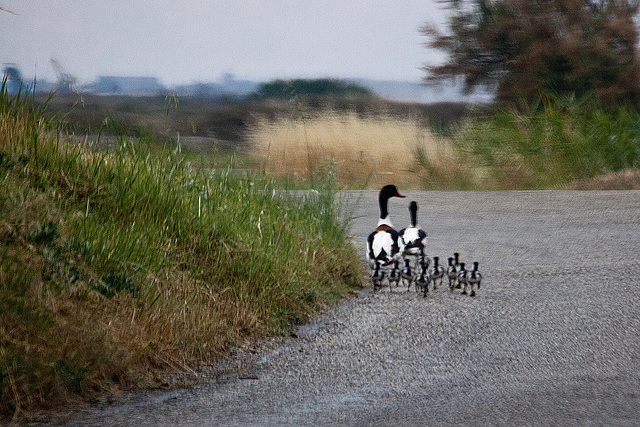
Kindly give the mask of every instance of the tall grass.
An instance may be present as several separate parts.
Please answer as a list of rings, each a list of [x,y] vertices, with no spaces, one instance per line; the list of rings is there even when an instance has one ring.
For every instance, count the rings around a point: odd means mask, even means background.
[[[520,109],[505,109],[485,118],[469,121],[454,137],[455,144],[473,160],[471,164],[482,178],[476,181],[477,186],[492,189],[531,189],[562,188],[574,181],[592,177],[605,173],[640,167],[640,113],[632,107],[605,108],[589,97],[578,99],[570,97],[547,97],[534,104]]]
[[[164,370],[183,370],[236,344],[269,333],[287,331],[292,324],[303,321],[316,310],[361,283],[361,268],[331,186],[325,186],[318,197],[295,199],[275,197],[272,183],[257,174],[235,173],[229,168],[213,173],[190,168],[179,153],[159,150],[121,138],[113,151],[97,152],[82,144],[71,144],[57,129],[57,123],[22,97],[9,97],[3,86],[0,96],[0,412],[4,416],[53,406],[115,387],[153,384]]]
[[[249,131],[247,138],[256,155],[262,162],[266,173],[279,176],[294,176],[312,180],[316,172],[320,171],[333,173],[341,185],[378,187],[389,182],[401,183],[401,186],[418,188],[435,179],[440,184],[454,180],[459,176],[459,160],[457,152],[448,141],[435,135],[427,128],[420,125],[416,119],[396,117],[388,115],[360,115],[354,112],[338,112],[330,110],[324,110],[316,113],[258,119]]]

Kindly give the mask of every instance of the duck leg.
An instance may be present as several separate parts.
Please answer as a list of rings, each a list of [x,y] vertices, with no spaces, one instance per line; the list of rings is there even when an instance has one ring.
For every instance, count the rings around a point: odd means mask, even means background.
[[[399,286],[400,281],[401,277],[400,270],[398,267],[398,262],[396,261],[393,266],[392,269],[389,274],[388,279],[389,285],[391,288],[392,284],[395,284],[395,287]]]
[[[427,280],[424,285],[423,297],[427,297],[429,290],[429,284]]]
[[[410,287],[413,277],[413,273],[410,264],[410,260],[408,259],[404,259],[405,265],[401,272],[401,281],[402,285],[406,284]]]
[[[381,270],[380,265],[379,263],[375,263],[374,269],[371,274],[371,277],[373,286],[373,290],[374,292],[379,288],[383,286],[383,281],[385,277],[385,272]]]

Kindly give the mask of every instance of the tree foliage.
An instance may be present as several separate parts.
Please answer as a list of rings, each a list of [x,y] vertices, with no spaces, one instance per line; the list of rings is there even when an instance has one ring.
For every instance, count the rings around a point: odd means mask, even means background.
[[[365,96],[374,96],[373,92],[362,86],[342,80],[336,79],[325,78],[323,79],[309,79],[275,80],[261,84],[256,91],[257,96],[263,98],[267,98],[288,99],[294,96],[341,96],[339,97],[352,96],[356,97]]]
[[[467,92],[479,87],[495,88],[499,100],[505,101],[536,98],[540,93],[573,94],[579,97],[594,91],[603,102],[640,101],[640,64],[638,56],[638,31],[635,19],[638,13],[640,1],[635,0],[444,0],[452,10],[447,34],[432,25],[425,25],[421,30],[428,39],[427,47],[442,50],[450,56],[444,64],[424,67],[428,74],[425,80],[434,81],[463,76]]]

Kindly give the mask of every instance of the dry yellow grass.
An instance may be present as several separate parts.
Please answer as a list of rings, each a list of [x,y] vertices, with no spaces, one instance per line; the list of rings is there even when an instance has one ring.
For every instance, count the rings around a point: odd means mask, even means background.
[[[424,185],[425,178],[434,175],[444,178],[457,175],[454,171],[458,162],[458,153],[449,141],[437,137],[414,119],[405,119],[388,116],[360,116],[355,113],[337,113],[333,111],[325,111],[315,115],[293,120],[289,117],[281,117],[275,120],[259,118],[251,128],[247,137],[256,155],[260,158],[267,173],[278,176],[294,176],[311,179],[316,172],[335,173],[339,183],[360,186],[375,186],[392,181],[406,187],[418,188]]]
[[[609,172],[590,178],[578,180],[570,184],[569,188],[577,190],[629,190],[640,189],[640,170],[628,168],[615,172]]]

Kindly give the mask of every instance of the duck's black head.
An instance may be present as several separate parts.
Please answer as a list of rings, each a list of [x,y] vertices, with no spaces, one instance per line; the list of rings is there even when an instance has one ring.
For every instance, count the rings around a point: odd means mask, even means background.
[[[405,196],[399,193],[395,185],[386,185],[380,190],[379,197],[380,210],[381,216],[379,217],[385,219],[388,215],[388,199],[392,197],[397,197],[404,198]]]
[[[392,197],[397,197],[404,198],[405,196],[399,193],[396,186],[394,185],[385,185],[380,191],[379,195],[380,199],[386,198],[387,200]]]

